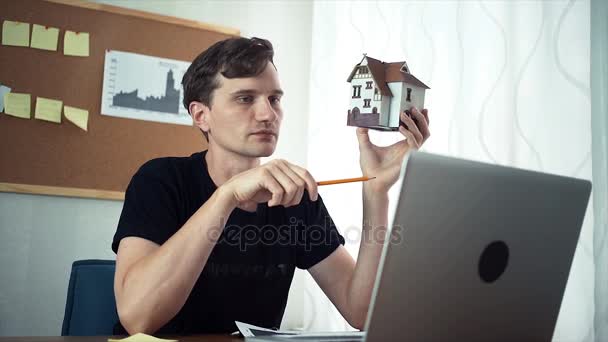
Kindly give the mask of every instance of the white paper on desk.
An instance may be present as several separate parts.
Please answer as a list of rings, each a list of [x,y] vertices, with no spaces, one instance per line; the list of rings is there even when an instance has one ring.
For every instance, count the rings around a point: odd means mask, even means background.
[[[264,328],[249,324],[238,321],[234,321],[240,333],[245,337],[264,336],[287,335],[294,335],[302,333],[298,331],[280,330],[275,330]]]
[[[275,337],[287,340],[297,340],[301,338],[355,338],[362,338],[366,335],[364,331],[350,331],[328,332],[306,332],[290,330],[272,330],[241,322],[235,321],[236,324],[241,334],[245,337],[270,337],[275,336]]]

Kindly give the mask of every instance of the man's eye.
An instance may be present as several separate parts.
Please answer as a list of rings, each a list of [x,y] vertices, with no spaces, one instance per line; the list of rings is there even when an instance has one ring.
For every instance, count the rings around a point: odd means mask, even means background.
[[[237,99],[236,99],[238,103],[251,103],[252,101],[252,97],[250,96],[239,96],[241,97],[237,97]]]
[[[271,103],[276,104],[280,103],[281,99],[280,97],[271,97],[270,100]]]

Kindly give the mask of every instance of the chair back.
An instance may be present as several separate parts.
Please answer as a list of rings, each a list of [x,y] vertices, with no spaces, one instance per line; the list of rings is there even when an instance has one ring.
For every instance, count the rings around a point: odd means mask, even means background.
[[[116,307],[113,287],[115,268],[115,260],[80,260],[74,262],[72,266],[66,302],[65,312],[62,329],[62,336],[79,336],[112,335],[114,326],[119,321]]]

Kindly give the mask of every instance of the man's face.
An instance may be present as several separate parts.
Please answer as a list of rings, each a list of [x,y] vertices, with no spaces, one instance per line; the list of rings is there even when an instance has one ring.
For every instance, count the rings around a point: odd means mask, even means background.
[[[206,120],[209,127],[209,141],[210,147],[223,149],[246,157],[263,157],[270,156],[275,150],[278,138],[280,126],[283,115],[280,101],[283,93],[280,86],[277,72],[273,64],[269,63],[260,75],[253,77],[228,79],[219,74],[218,79],[220,86],[213,92],[211,108]]]

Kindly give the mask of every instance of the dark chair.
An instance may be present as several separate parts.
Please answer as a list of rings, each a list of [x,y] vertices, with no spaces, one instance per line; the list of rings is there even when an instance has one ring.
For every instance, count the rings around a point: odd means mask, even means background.
[[[113,287],[115,268],[115,260],[81,260],[73,262],[67,295],[65,311],[61,336],[79,336],[112,335],[114,325],[118,320]]]

